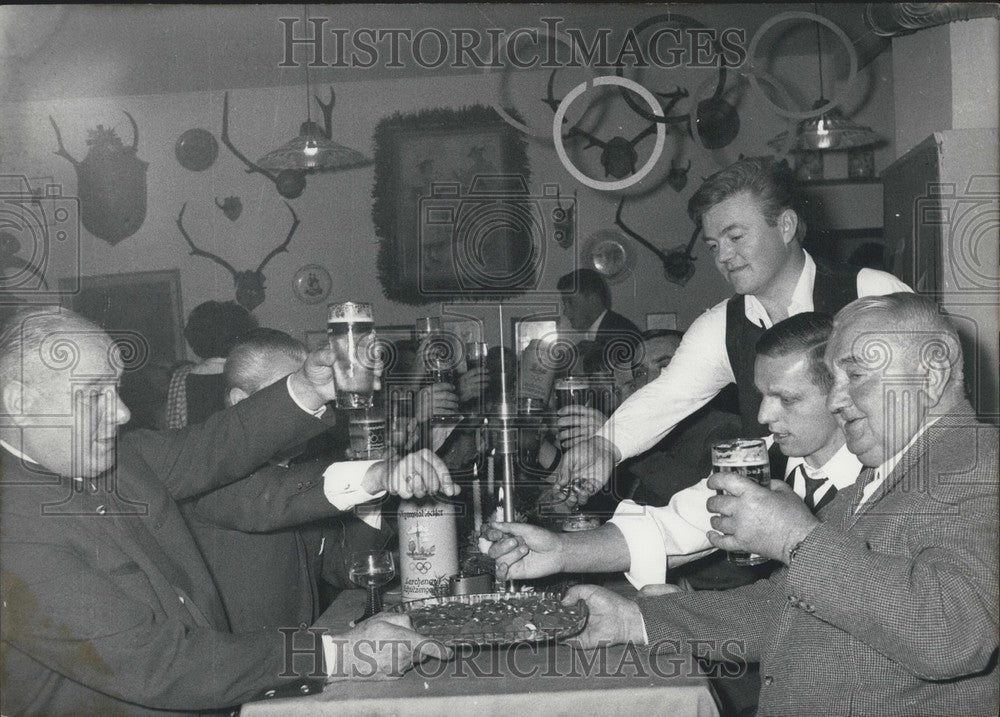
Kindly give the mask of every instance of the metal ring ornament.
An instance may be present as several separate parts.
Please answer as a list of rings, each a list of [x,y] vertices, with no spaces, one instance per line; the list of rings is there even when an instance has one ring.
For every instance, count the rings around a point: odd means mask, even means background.
[[[562,134],[562,125],[568,108],[576,98],[590,88],[606,85],[615,85],[629,89],[640,95],[650,105],[656,116],[663,116],[663,111],[653,94],[643,86],[626,78],[611,75],[596,78],[590,82],[585,81],[569,92],[561,102],[553,118],[552,135],[556,151],[561,161],[567,170],[576,180],[593,189],[604,191],[614,191],[628,188],[642,180],[653,168],[663,151],[666,138],[666,126],[662,123],[656,124],[656,142],[651,155],[647,160],[643,167],[627,178],[611,182],[592,179],[581,172],[571,162],[565,149]]]
[[[748,48],[747,59],[750,71],[745,73],[749,80],[751,87],[765,103],[781,116],[799,120],[808,119],[821,116],[842,103],[855,81],[858,71],[858,59],[852,43],[844,31],[832,21],[826,18],[809,12],[790,11],[781,13],[771,18],[758,28]],[[766,96],[757,84],[758,71],[754,63],[756,46],[767,32],[777,24],[789,20],[805,20],[819,23],[829,28],[845,46],[849,59],[850,69],[847,81],[839,93],[820,108],[806,111],[787,110],[776,105]],[[758,74],[767,75],[762,72]]]
[[[501,90],[506,82],[502,79],[496,86],[491,106],[506,123],[526,135],[539,139],[548,139],[551,135],[547,127],[540,130],[534,129],[512,117],[503,106]],[[565,33],[559,31],[555,34],[550,33],[546,30],[539,30],[538,36],[561,42],[572,51],[575,45]],[[505,31],[499,37],[505,50],[509,47],[509,33]],[[595,79],[597,79],[593,68],[581,62],[580,67],[585,67]],[[489,74],[493,66],[488,64],[484,68],[484,74]],[[505,65],[503,77],[506,77],[507,68]]]
[[[647,29],[656,25],[670,23],[682,29],[687,28],[708,28],[704,24],[686,15],[667,13],[653,16],[644,20],[632,28],[636,36]],[[663,124],[677,123],[690,119],[692,112],[682,115],[670,116],[651,114],[641,107],[625,91],[620,90],[622,97],[633,111],[645,120]],[[720,56],[720,66],[719,70],[722,74],[728,69],[726,65],[722,64],[721,49],[717,39],[713,39],[712,44]],[[624,66],[620,63],[616,63],[616,76],[624,78]],[[691,106],[692,111],[696,110],[697,103],[692,101]],[[712,82],[717,83],[719,78],[714,78]]]

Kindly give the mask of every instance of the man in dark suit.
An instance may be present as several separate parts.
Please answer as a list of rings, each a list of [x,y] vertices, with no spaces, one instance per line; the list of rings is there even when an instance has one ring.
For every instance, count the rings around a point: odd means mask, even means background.
[[[369,503],[381,494],[373,484],[371,493],[363,489],[365,477],[377,461],[329,462],[315,460],[299,464],[277,457],[244,479],[181,503],[181,509],[215,581],[234,632],[312,624],[320,615],[319,580],[323,580],[341,589],[351,586],[345,562],[351,551],[382,549],[391,533],[381,530],[380,506]],[[233,406],[300,369],[309,354],[305,346],[284,332],[263,327],[254,331],[232,347],[223,372],[226,406]],[[345,495],[342,486],[354,483],[361,489]],[[355,508],[363,513],[365,521],[348,512]]]
[[[426,655],[448,654],[409,629],[409,620],[379,616],[340,636],[323,635],[307,654],[288,655],[281,635],[269,629],[233,635],[210,575],[175,501],[223,486],[246,475],[271,456],[328,427],[318,417],[335,394],[331,350],[313,352],[298,372],[197,426],[166,432],[136,431],[118,438],[116,429],[130,418],[117,392],[124,366],[120,351],[101,329],[69,311],[25,309],[10,317],[0,332],[0,372],[3,415],[0,496],[0,591],[3,689],[0,693],[2,714],[86,715],[176,713],[228,708],[260,696],[265,689],[302,683],[301,677],[348,677],[359,664],[372,677],[403,671]],[[428,455],[404,467],[407,476],[432,488],[455,492],[440,461]],[[375,642],[374,658],[359,653],[359,639],[398,639],[391,651]]]
[[[584,268],[564,275],[557,282],[557,289],[561,292],[564,317],[574,331],[580,333],[578,361],[572,372],[601,373],[613,374],[616,368],[628,374],[638,363],[638,347],[642,340],[641,333],[633,322],[612,310],[610,290],[603,277],[593,269]]]
[[[998,709],[998,433],[996,427],[979,423],[964,394],[961,346],[956,332],[931,300],[909,294],[893,294],[855,300],[838,313],[825,358],[835,382],[827,404],[844,428],[848,447],[868,468],[856,484],[839,492],[816,519],[783,482],[773,481],[768,489],[734,474],[715,474],[708,485],[727,492],[707,501],[713,513],[711,540],[717,548],[753,551],[781,561],[785,566],[769,579],[729,591],[674,594],[630,602],[598,587],[580,586],[570,590],[565,600],[587,599],[591,619],[580,643],[635,641],[670,650],[685,640],[697,640],[712,660],[732,659],[735,638],[745,660],[761,662],[760,714],[932,714],[995,715]]]

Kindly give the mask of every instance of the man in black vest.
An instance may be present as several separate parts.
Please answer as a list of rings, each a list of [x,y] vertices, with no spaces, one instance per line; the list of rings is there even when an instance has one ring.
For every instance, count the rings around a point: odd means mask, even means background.
[[[735,382],[739,390],[744,436],[762,436],[766,431],[756,421],[759,399],[753,387],[754,341],[765,329],[792,315],[812,310],[832,314],[857,297],[906,291],[910,289],[890,274],[870,269],[829,267],[816,261],[801,247],[806,229],[799,210],[800,203],[794,179],[787,165],[767,157],[744,159],[708,178],[689,201],[688,214],[702,229],[704,244],[718,269],[735,290],[737,295],[712,307],[692,323],[672,361],[659,378],[631,396],[592,440],[572,448],[564,457],[556,477],[557,486],[572,486],[568,503],[583,502],[606,483],[616,463],[648,450],[687,416],[711,400],[724,386]]]
[[[759,417],[771,432],[771,477],[785,480],[811,510],[818,511],[831,501],[838,491],[854,483],[863,466],[846,447],[844,433],[825,404],[833,381],[824,363],[824,352],[831,329],[831,319],[823,313],[807,312],[790,318],[765,331],[756,344],[755,384],[762,396]],[[705,502],[716,493],[707,486],[707,478],[675,494],[668,505],[658,509],[624,500],[609,523],[590,532],[555,534],[532,525],[501,523],[486,536],[495,542],[489,553],[498,561],[498,578],[533,578],[560,572],[624,572],[636,588],[663,583],[666,572],[715,551],[706,534],[713,529]]]

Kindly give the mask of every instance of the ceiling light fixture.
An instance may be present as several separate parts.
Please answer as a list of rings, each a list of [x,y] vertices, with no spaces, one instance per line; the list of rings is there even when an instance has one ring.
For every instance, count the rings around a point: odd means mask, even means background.
[[[373,161],[360,152],[340,144],[332,140],[332,125],[330,120],[335,99],[331,88],[331,101],[325,104],[316,98],[324,112],[326,123],[325,131],[311,119],[311,87],[308,61],[305,65],[307,120],[301,124],[298,135],[259,159],[256,164],[263,169],[273,172],[287,171],[320,172],[338,171],[371,165]],[[307,23],[307,6],[303,6],[303,25]]]

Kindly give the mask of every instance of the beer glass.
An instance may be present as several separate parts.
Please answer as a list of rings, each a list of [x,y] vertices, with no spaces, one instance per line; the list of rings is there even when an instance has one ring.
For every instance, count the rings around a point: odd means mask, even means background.
[[[714,444],[712,448],[712,460],[713,472],[732,472],[750,479],[765,487],[770,485],[769,457],[764,439],[737,439]],[[765,557],[750,553],[733,551],[728,553],[728,559],[735,564],[745,566],[759,565],[768,561]]]
[[[421,317],[415,321],[415,337],[418,343],[425,340],[433,334],[440,332],[442,327],[440,317]]]
[[[582,377],[569,376],[556,381],[554,386],[558,411],[569,406],[577,406],[594,407],[594,396],[588,380]]]
[[[385,457],[386,441],[386,424],[385,417],[381,410],[370,409],[359,411],[352,411],[348,422],[350,445],[353,460],[380,460]]]
[[[555,382],[557,410],[570,406],[583,406],[596,409],[607,417],[613,412],[615,405],[614,386],[610,378],[583,376],[569,376]]]
[[[522,354],[520,368],[518,375],[518,410],[523,415],[532,415],[541,414],[547,405],[555,374],[555,370],[550,361],[545,360],[545,347],[542,341],[536,339],[532,339]]]
[[[468,370],[473,370],[477,368],[485,366],[485,363],[488,352],[488,344],[484,342],[467,342],[465,345],[465,357]]]
[[[335,351],[334,374],[336,385],[336,403],[338,408],[346,409],[369,408],[373,403],[376,358],[374,354],[374,327],[371,303],[352,302],[330,303],[327,323],[329,346]]]

